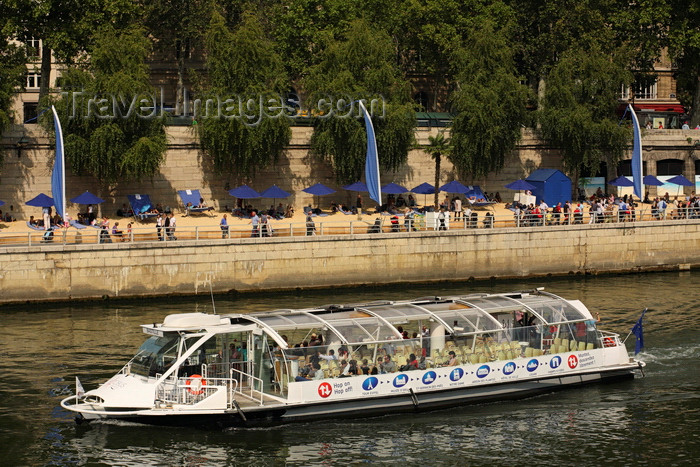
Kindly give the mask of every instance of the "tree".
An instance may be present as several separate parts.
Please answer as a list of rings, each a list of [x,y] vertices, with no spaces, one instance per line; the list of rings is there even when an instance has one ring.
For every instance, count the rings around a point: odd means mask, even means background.
[[[457,90],[452,94],[453,108],[457,114],[454,120],[451,134],[453,147],[449,157],[461,177],[482,176],[502,168],[507,154],[514,149],[521,136],[521,128],[528,122],[527,107],[529,94],[527,88],[520,83],[513,64],[512,51],[508,44],[508,38],[504,32],[495,28],[488,20],[484,20],[481,27],[472,31],[457,56]]]
[[[145,15],[144,21],[155,43],[155,49],[164,55],[163,60],[170,62],[174,61],[177,71],[177,81],[175,115],[182,115],[186,79],[189,71],[188,64],[194,51],[201,50],[200,46],[214,7],[214,0],[158,0],[144,3]]]
[[[134,27],[119,31],[110,26],[104,26],[93,36],[94,44],[90,58],[85,62],[70,68],[64,73],[64,93],[57,106],[63,129],[66,159],[74,173],[81,175],[93,175],[98,181],[101,192],[109,192],[120,180],[139,180],[156,174],[163,160],[166,148],[166,138],[163,119],[158,117],[155,107],[155,98],[149,84],[149,71],[145,61],[150,51],[150,43],[141,29]],[[47,112],[41,122],[49,132],[53,132],[53,123]]]
[[[6,12],[9,18],[9,26],[19,40],[40,39],[42,43],[40,54],[40,86],[39,99],[40,105],[47,101],[51,77],[52,59],[68,64],[72,63],[82,53],[90,50],[92,34],[104,24],[130,24],[139,13],[139,3],[126,0],[109,0],[84,2],[79,0],[7,0]]]
[[[423,149],[431,156],[435,162],[435,180],[434,207],[437,209],[439,205],[439,192],[440,182],[441,160],[442,156],[449,156],[451,149],[451,144],[449,138],[445,138],[443,131],[440,131],[437,135],[429,137],[429,145]]]
[[[385,170],[395,170],[405,162],[413,141],[413,130],[415,126],[415,109],[410,99],[408,84],[394,60],[395,50],[390,38],[385,32],[374,29],[365,20],[358,20],[351,23],[342,40],[332,40],[323,52],[321,61],[312,68],[304,83],[310,97],[309,101],[320,114],[314,119],[314,131],[311,141],[311,151],[313,155],[327,159],[332,163],[338,182],[345,183],[358,180],[363,172],[366,148],[366,137],[364,124],[356,100],[365,99],[368,111],[374,110],[372,117],[378,148],[380,167]]]
[[[544,107],[539,113],[542,137],[560,150],[565,168],[577,179],[582,167],[587,167],[594,173],[602,161],[607,159],[613,166],[620,160],[631,137],[630,128],[619,125],[619,118],[616,114],[620,85],[631,81],[631,74],[624,63],[616,63],[614,56],[607,55],[599,50],[573,50],[564,55],[550,73],[544,100]]]
[[[285,57],[284,65],[290,77],[301,78],[307,75],[311,67],[317,64],[323,50],[330,40],[338,39],[348,27],[349,23],[358,18],[362,9],[362,3],[354,0],[298,0],[291,2],[274,2],[270,10],[271,33],[275,40],[275,45],[281,56]]]
[[[26,73],[25,60],[25,55],[22,49],[15,45],[10,43],[7,38],[0,35],[0,135],[13,121],[13,116],[11,112],[12,103],[15,97],[17,89],[21,89],[25,86],[23,81]]]
[[[214,103],[222,102],[221,114],[211,106],[211,113],[204,109],[196,127],[203,148],[219,172],[225,174],[236,174],[246,177],[252,176],[259,170],[278,160],[292,136],[288,120],[281,107],[283,92],[288,88],[288,82],[280,56],[275,51],[272,42],[267,38],[259,18],[253,13],[245,14],[239,27],[232,33],[226,25],[222,15],[214,12],[205,40],[207,55],[206,66],[209,74],[207,86],[202,91],[204,99]]]
[[[690,109],[690,127],[694,128],[700,124],[700,5],[696,2],[682,2],[678,0],[672,0],[671,5],[671,14],[669,20],[668,38],[669,52],[676,65],[675,77],[677,81],[679,98],[684,106]]]

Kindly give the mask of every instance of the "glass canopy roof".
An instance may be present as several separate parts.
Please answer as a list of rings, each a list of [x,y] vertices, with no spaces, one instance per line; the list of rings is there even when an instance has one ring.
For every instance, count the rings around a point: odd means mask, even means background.
[[[580,302],[573,304],[553,294],[537,291],[536,292],[439,298],[376,304],[338,306],[325,309],[286,310],[239,316],[257,323],[272,333],[280,333],[287,330],[308,329],[321,329],[335,334],[341,342],[348,344],[363,343],[401,338],[397,327],[410,322],[434,323],[444,326],[446,333],[460,335],[505,329],[499,317],[514,316],[516,312],[526,313],[535,317],[535,324],[555,324],[590,319],[590,314]]]

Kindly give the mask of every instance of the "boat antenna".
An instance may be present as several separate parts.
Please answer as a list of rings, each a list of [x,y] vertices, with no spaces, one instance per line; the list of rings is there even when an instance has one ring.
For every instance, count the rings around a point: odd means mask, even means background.
[[[210,277],[209,283],[210,287],[210,294],[212,302],[213,315],[214,314],[216,314],[215,306],[215,302],[214,298],[213,291],[211,276]]]

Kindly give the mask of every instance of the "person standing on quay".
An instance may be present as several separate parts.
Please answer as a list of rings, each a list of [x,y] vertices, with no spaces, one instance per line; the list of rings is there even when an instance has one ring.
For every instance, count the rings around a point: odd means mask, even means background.
[[[228,237],[229,229],[227,222],[227,215],[223,213],[223,216],[220,222],[220,226],[222,233],[222,239],[226,239]]]
[[[168,238],[170,240],[177,240],[177,237],[175,237],[176,221],[176,217],[171,213],[169,216]]]
[[[156,221],[156,225],[157,231],[158,240],[161,241],[163,240],[163,231],[162,233],[163,225],[163,218],[161,213],[158,213]]]
[[[252,230],[251,237],[258,237],[259,233],[258,229],[260,220],[258,216],[256,211],[252,211],[252,215],[250,224],[252,224]]]

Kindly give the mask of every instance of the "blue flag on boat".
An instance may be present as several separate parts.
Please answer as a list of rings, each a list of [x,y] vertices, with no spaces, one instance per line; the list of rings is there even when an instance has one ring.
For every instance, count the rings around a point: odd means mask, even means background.
[[[55,134],[56,146],[54,167],[53,167],[51,183],[52,189],[52,195],[56,212],[64,221],[66,220],[65,209],[66,204],[65,195],[65,170],[64,153],[62,129],[55,107],[51,106],[54,118]]]
[[[643,329],[643,319],[647,309],[645,308],[640,317],[632,329],[632,333],[636,336],[635,352],[635,356],[644,348]]]
[[[635,195],[640,199],[642,199],[642,182],[643,178],[641,134],[638,119],[631,104],[629,104],[628,109],[631,115],[633,124],[633,150],[631,163],[633,180],[633,190]]]
[[[358,101],[364,116],[367,138],[367,148],[365,168],[365,173],[366,183],[369,193],[369,197],[381,205],[381,192],[379,168],[378,156],[375,133],[371,119],[362,101]]]

